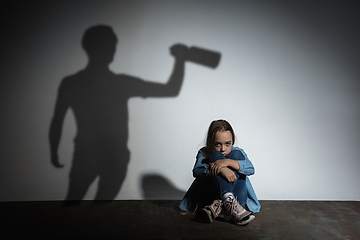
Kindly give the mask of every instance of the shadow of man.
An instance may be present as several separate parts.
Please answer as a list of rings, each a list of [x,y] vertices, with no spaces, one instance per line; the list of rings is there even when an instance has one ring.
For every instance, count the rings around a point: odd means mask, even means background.
[[[142,186],[143,198],[146,200],[177,200],[182,199],[186,192],[183,191],[178,189],[170,180],[158,174],[147,174],[142,176],[142,180],[141,182]]]
[[[53,116],[50,127],[49,136],[51,151],[51,163],[58,168],[63,167],[58,158],[58,148],[61,136],[63,122],[67,111],[71,109],[76,119],[77,133],[74,140],[75,146],[72,165],[70,173],[70,180],[66,200],[82,200],[93,181],[99,176],[98,187],[95,200],[113,200],[117,195],[125,178],[130,157],[130,153],[127,147],[128,135],[128,119],[129,121],[127,102],[132,97],[172,97],[178,95],[184,78],[184,63],[188,48],[183,45],[173,45],[170,50],[175,59],[173,71],[167,84],[147,82],[137,78],[122,74],[115,74],[109,69],[109,65],[113,60],[116,48],[117,38],[111,27],[101,25],[91,27],[85,31],[82,41],[82,45],[88,56],[89,60],[86,68],[73,75],[63,79],[59,88]]]

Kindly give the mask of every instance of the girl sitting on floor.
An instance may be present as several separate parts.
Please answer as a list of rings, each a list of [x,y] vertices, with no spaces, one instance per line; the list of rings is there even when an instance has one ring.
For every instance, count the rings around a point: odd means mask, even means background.
[[[214,120],[209,127],[206,142],[206,146],[200,149],[197,155],[195,165],[193,169],[193,176],[196,178],[185,195],[180,204],[180,208],[185,211],[194,211],[200,216],[204,217],[210,223],[223,212],[226,221],[232,220],[239,225],[246,225],[255,218],[254,213],[260,211],[260,205],[250,182],[247,176],[254,174],[254,167],[244,151],[240,148],[234,146],[235,138],[234,132],[230,124],[225,120]]]

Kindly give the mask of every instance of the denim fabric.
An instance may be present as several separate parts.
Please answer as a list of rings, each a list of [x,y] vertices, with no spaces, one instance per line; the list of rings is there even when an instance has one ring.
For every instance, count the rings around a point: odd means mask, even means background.
[[[235,149],[237,151],[235,160],[239,163],[239,168],[238,172],[247,176],[253,175],[256,172],[252,163],[248,158],[244,150],[238,147],[232,147],[232,153]],[[205,148],[201,148],[198,152],[193,170],[193,176],[196,178],[203,175],[210,175],[208,162],[205,156]]]
[[[193,170],[193,175],[195,179],[182,200],[179,207],[184,211],[194,211],[197,205],[201,202],[205,201],[200,192],[203,192],[204,188],[205,189],[213,188],[208,185],[213,185],[213,181],[208,180],[212,177],[209,171],[209,159],[206,159],[205,154],[205,149],[203,148],[198,151],[198,152]],[[246,204],[250,211],[255,212],[259,212],[260,206],[254,190],[248,177],[249,176],[255,173],[253,164],[251,163],[243,149],[237,147],[233,147],[231,152],[232,156],[239,164],[239,170],[235,171],[240,178],[245,176],[246,187],[246,191],[238,191],[238,188],[241,189],[241,184],[232,189],[234,195],[238,197],[239,200],[243,198],[243,194],[246,194]],[[220,195],[220,191],[218,191],[217,195]]]
[[[230,183],[220,175],[212,176],[214,183],[215,187],[218,189],[218,193],[220,194],[218,198],[221,199],[221,196],[225,193],[229,192],[233,193],[235,197],[236,197],[240,204],[240,205],[244,207],[246,205],[247,195],[246,180],[246,176],[237,172],[236,170],[233,170],[237,178],[236,182],[232,184]],[[241,154],[242,155],[240,151],[232,151],[225,157],[221,152],[217,151],[212,152],[210,156],[209,157],[209,163],[213,163],[217,161],[218,160],[229,158],[230,159],[239,159]]]

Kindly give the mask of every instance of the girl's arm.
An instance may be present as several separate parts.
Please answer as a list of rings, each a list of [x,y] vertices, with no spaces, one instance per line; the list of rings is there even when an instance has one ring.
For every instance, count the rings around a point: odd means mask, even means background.
[[[226,159],[221,159],[216,161],[216,162],[208,164],[211,166],[209,166],[209,170],[210,174],[215,175],[219,174],[223,169],[227,168],[232,171],[231,169],[238,171],[239,171],[240,167],[238,161],[232,159],[228,159],[228,158]]]
[[[212,175],[212,171],[216,166],[217,163],[217,171],[213,171],[215,174],[214,175],[218,174],[221,169],[225,167],[231,168],[237,171],[241,174],[248,175],[246,176],[252,175],[256,172],[252,163],[247,156],[243,149],[236,147],[235,146],[229,156],[234,159],[227,159],[219,160],[212,164],[211,165],[211,170],[209,165],[203,162],[205,159],[205,153],[204,148],[199,150],[193,170],[193,175],[195,178],[206,175],[207,176]]]
[[[248,158],[246,154],[241,148],[235,147],[234,147],[232,151],[229,155],[229,158],[221,160],[218,160],[214,163],[210,164],[210,170],[209,170],[211,174],[215,175],[219,173],[221,169],[226,167],[231,168],[237,171],[241,174],[248,175],[246,176],[253,175],[255,172],[254,167],[252,163]]]
[[[252,163],[249,159],[247,155],[244,151],[243,149],[236,147],[234,149],[235,156],[234,159],[235,160],[237,161],[239,165],[239,170],[237,171],[241,174],[248,175],[246,176],[252,175],[256,172]]]
[[[196,157],[196,161],[194,167],[192,171],[193,171],[193,176],[196,178],[202,176],[209,176],[210,174],[209,169],[209,165],[205,163],[204,164],[205,157],[205,153],[204,149],[206,148],[203,148],[199,150],[197,155]]]
[[[220,169],[219,174],[222,174],[220,175],[224,177],[222,178],[225,178],[228,182],[232,184],[236,182],[237,178],[234,172],[234,171],[227,167],[223,167],[225,168]]]

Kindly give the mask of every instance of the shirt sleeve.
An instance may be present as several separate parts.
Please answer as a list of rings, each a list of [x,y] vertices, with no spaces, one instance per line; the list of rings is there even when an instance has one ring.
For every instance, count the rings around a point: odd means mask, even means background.
[[[247,155],[244,151],[243,149],[236,147],[233,150],[242,152],[241,153],[240,157],[236,158],[238,159],[232,159],[235,160],[239,163],[239,168],[238,172],[241,174],[243,174],[249,176],[254,174],[255,172],[255,171],[254,167],[252,163],[249,159]]]
[[[205,158],[205,154],[204,149],[200,149],[196,157],[196,161],[193,170],[193,176],[196,178],[202,176],[208,176],[210,175],[209,170],[209,165],[205,163],[204,162]]]

